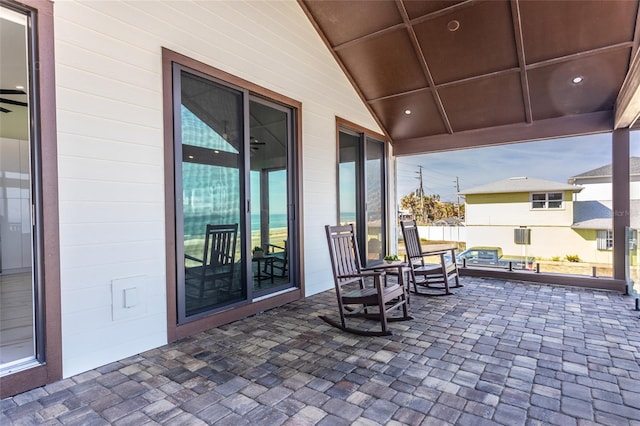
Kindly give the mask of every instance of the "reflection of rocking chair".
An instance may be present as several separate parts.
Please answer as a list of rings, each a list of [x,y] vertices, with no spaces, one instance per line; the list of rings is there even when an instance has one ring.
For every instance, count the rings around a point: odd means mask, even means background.
[[[204,243],[204,249],[202,259],[185,254],[185,258],[199,264],[198,266],[185,268],[186,275],[198,278],[200,282],[199,298],[203,298],[206,282],[214,283],[219,280],[227,282],[227,290],[230,291],[232,286],[235,266],[236,238],[237,234],[238,224],[222,225],[213,225],[207,224],[206,229]]]
[[[285,277],[288,272],[288,253],[287,240],[284,240],[284,244],[282,246],[273,244],[266,244],[267,252],[266,256],[272,258],[272,265],[273,269],[279,270],[281,277]],[[267,264],[265,263],[264,267],[264,271],[267,272]]]
[[[385,271],[361,268],[360,257],[354,233],[353,225],[341,226],[332,226],[326,225],[326,231],[334,278],[335,287],[340,317],[340,323],[325,316],[319,317],[329,324],[348,332],[356,334],[374,336],[390,335],[387,325],[387,321],[396,321],[413,319],[408,315],[407,298],[403,282],[393,284],[386,282]],[[353,317],[375,319],[379,320],[381,325],[381,331],[370,331],[348,327],[345,319]],[[388,313],[401,308],[403,316],[399,317],[388,317]],[[402,266],[399,266],[399,276],[402,277]]]

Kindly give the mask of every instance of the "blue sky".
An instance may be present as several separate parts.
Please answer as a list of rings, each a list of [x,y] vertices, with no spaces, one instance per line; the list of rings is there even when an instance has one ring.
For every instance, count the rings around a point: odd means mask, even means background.
[[[404,157],[397,157],[398,199],[417,189],[419,184],[419,166],[422,166],[424,194],[440,194],[442,201],[456,201],[456,177],[458,177],[461,190],[512,177],[523,176],[561,182],[565,182],[571,177],[607,164],[611,163],[611,134],[601,134],[597,135],[584,136],[515,144]],[[630,152],[632,156],[640,156],[640,132],[631,132]]]

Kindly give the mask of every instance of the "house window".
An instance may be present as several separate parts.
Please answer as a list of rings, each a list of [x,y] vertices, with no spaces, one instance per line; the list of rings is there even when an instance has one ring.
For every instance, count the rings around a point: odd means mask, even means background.
[[[597,250],[613,250],[613,230],[597,230]]]
[[[531,209],[559,209],[563,208],[563,192],[553,192],[551,193],[535,193],[531,194]]]
[[[386,166],[385,143],[379,139],[371,137],[362,130],[355,130],[351,127],[339,126],[338,209],[338,223],[343,224],[354,223],[363,264],[369,264],[382,261],[386,248]]]

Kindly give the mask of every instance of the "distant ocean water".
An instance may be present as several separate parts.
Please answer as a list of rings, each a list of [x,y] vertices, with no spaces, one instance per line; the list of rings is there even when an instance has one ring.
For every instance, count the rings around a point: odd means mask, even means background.
[[[286,212],[281,214],[272,214],[269,216],[270,222],[270,228],[273,229],[279,229],[277,228],[283,229],[287,228],[287,216]],[[252,232],[260,230],[260,218],[259,214],[251,214],[251,228]]]
[[[355,212],[341,212],[340,215],[340,222],[343,223],[355,223],[356,221],[356,216]]]

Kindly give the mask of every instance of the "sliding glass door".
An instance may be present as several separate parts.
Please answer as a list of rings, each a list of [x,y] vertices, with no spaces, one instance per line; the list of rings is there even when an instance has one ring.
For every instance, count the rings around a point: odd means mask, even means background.
[[[293,138],[291,110],[258,97],[252,97],[249,105],[250,117],[250,165],[252,177],[251,184],[251,244],[254,249],[252,253],[252,264],[253,290],[256,295],[267,294],[290,286],[290,265],[289,252],[291,251],[289,206],[290,190],[288,155],[290,142]]]
[[[244,165],[243,93],[180,69],[176,66],[177,85],[174,118],[179,120],[175,133],[176,147],[176,206],[177,212],[176,233],[181,243],[177,248],[178,272],[178,282],[181,283],[178,294],[179,317],[182,321],[247,299],[247,291],[243,285],[244,263],[243,237],[244,231]]]
[[[339,149],[338,220],[340,224],[354,223],[363,264],[374,264],[382,261],[386,251],[386,217],[385,213],[386,193],[385,166],[385,149],[384,142],[371,138],[361,133],[342,127],[339,132]]]
[[[365,156],[366,159],[364,172],[366,177],[364,184],[366,196],[365,201],[366,228],[367,254],[367,262],[375,263],[384,260],[386,243],[385,198],[385,193],[386,189],[385,180],[385,172],[384,168],[385,150],[384,143],[367,137],[365,140],[366,151]]]
[[[291,253],[296,244],[291,231],[293,227],[289,213],[293,191],[290,169],[293,138],[292,109],[258,97],[246,91],[175,64],[173,68],[174,82],[174,124],[177,293],[178,323],[184,323],[243,304],[293,286],[291,276],[293,261]]]
[[[35,224],[34,173],[34,148],[30,131],[31,118],[28,102],[29,81],[28,76],[28,17],[24,14],[0,5],[0,27],[2,31],[0,54],[0,246],[0,376],[22,369],[35,363],[40,346],[37,337],[39,313],[36,308],[38,272],[36,265],[34,229]]]

